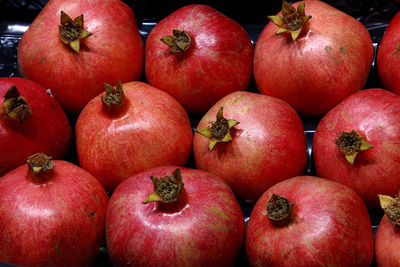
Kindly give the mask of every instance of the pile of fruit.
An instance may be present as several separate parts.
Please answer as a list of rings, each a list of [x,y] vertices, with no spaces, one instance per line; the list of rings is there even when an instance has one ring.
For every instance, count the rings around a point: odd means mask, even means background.
[[[139,32],[133,10],[120,0],[50,0],[23,35],[18,47],[18,67],[22,77],[0,77],[0,94],[3,98],[0,113],[0,262],[31,266],[71,266],[92,265],[104,250],[114,266],[234,266],[243,250],[249,266],[370,266],[374,261],[379,266],[400,266],[400,170],[400,11],[391,21],[377,50],[377,68],[382,88],[365,88],[375,53],[370,34],[364,25],[351,16],[321,1],[309,0],[290,4],[283,0],[281,13],[272,16],[254,45],[241,25],[210,6],[199,4],[183,6],[157,23],[144,42]],[[303,122],[304,116],[318,119],[312,146],[313,157],[309,157]],[[385,212],[374,238],[369,212],[381,209]],[[306,168],[312,160],[317,176],[306,176]],[[243,215],[242,205],[253,207],[248,222]],[[66,155],[76,150],[77,163],[66,161]],[[248,89],[252,79],[256,83],[257,93]],[[192,116],[200,118],[193,126]]]

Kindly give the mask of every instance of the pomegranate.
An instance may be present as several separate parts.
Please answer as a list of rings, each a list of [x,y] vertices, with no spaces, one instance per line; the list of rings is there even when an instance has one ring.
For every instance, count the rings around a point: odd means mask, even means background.
[[[108,191],[112,191],[120,182],[138,172],[157,166],[171,164],[185,166],[191,153],[193,134],[188,116],[183,107],[174,99],[166,93],[142,82],[131,82],[124,84],[118,84],[116,89],[106,84],[106,93],[94,98],[87,104],[78,117],[76,125],[76,142],[78,159],[81,167],[88,171],[98,179]]]
[[[12,170],[26,162],[26,158],[31,155],[40,152],[45,153],[57,159],[63,158],[66,154],[71,143],[71,127],[65,114],[58,102],[54,99],[50,92],[46,92],[45,88],[34,82],[23,78],[0,78],[0,96],[4,98],[0,112],[0,176]]]
[[[204,115],[197,127],[193,142],[193,151],[196,168],[211,172],[224,179],[230,186],[235,194],[241,201],[254,202],[272,185],[287,178],[303,174],[307,163],[306,142],[302,122],[294,109],[282,100],[268,96],[244,91],[231,93],[220,100]]]
[[[379,225],[375,238],[375,255],[377,266],[383,267],[387,267],[391,266],[395,267],[400,265],[400,252],[399,248],[400,232],[400,199],[391,197],[386,195],[379,195],[380,202],[381,206],[385,213]]]
[[[47,88],[51,88],[53,94],[67,112],[78,114],[85,105],[94,97],[100,93],[104,82],[115,85],[119,79],[123,82],[137,80],[141,77],[144,54],[143,42],[139,33],[133,12],[126,4],[119,0],[109,0],[99,1],[83,0],[79,1],[71,0],[50,0],[23,35],[18,47],[18,63],[20,72],[23,76],[35,81]]]
[[[392,91],[397,94],[400,94],[400,74],[399,72],[400,64],[400,13],[399,11],[393,18],[390,22],[383,36],[379,46],[377,57],[377,67],[380,80],[385,88]]]
[[[239,24],[207,5],[194,4],[180,8],[159,22],[150,33],[146,42],[145,71],[149,84],[167,92],[179,101],[189,113],[203,114],[220,98],[234,91],[246,90],[250,81],[252,70],[253,46],[247,33]]]
[[[306,176],[299,176],[281,182],[271,187],[260,197],[251,213],[246,234],[246,253],[251,266],[371,266],[374,254],[374,244],[372,228],[368,212],[361,198],[350,188],[335,182],[316,177]]]
[[[313,142],[314,160],[317,174],[321,177],[334,180],[353,188],[361,197],[369,209],[375,209],[379,207],[377,194],[394,195],[400,187],[400,132],[400,97],[388,91],[380,89],[368,89],[353,94],[347,98],[323,117],[316,129]]]
[[[301,115],[312,116],[322,116],[347,96],[365,86],[373,56],[373,47],[370,35],[364,26],[354,18],[320,1],[313,1],[297,2],[292,6],[284,1],[282,10],[283,16],[270,16],[272,22],[268,23],[257,40],[254,57],[254,76],[257,87],[261,93],[280,98],[286,101],[296,109]]]
[[[96,179],[84,170],[66,161],[54,160],[44,154],[40,153],[28,158],[28,163],[21,166],[1,177],[0,182],[0,262],[4,262],[27,266],[75,266],[88,265],[94,261],[98,253],[99,248],[103,245],[105,218],[108,197],[104,189]]]
[[[121,183],[115,190],[110,200],[106,218],[106,234],[107,246],[111,261],[116,266],[233,266],[244,239],[245,226],[242,212],[238,203],[227,184],[220,178],[212,174],[199,170],[169,166],[161,166],[135,175]]]

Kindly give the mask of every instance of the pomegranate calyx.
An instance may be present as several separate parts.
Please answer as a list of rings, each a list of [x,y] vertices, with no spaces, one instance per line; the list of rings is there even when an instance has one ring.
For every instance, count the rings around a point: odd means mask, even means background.
[[[212,151],[216,144],[216,143],[221,142],[228,142],[232,141],[232,137],[230,133],[231,128],[239,123],[238,121],[231,119],[228,120],[223,117],[223,107],[221,107],[218,112],[216,116],[216,121],[212,121],[210,122],[211,126],[200,129],[195,132],[197,132],[207,138],[210,139],[209,146],[209,150]]]
[[[308,20],[311,19],[311,15],[305,15],[305,2],[303,2],[298,6],[297,10],[290,4],[284,0],[282,3],[282,17],[277,15],[275,16],[267,16],[271,21],[279,27],[276,34],[281,34],[288,31],[291,35],[293,42],[297,39],[303,28],[303,27]]]
[[[173,29],[173,35],[171,36],[166,36],[161,38],[160,40],[171,48],[169,52],[172,53],[181,53],[187,50],[190,46],[192,41],[191,40],[190,36],[185,31],[176,29]]]
[[[142,204],[146,204],[152,202],[159,202],[166,203],[178,201],[182,191],[184,184],[182,181],[181,171],[178,167],[173,173],[173,175],[166,175],[168,176],[158,178],[153,176],[150,177],[153,183],[154,188],[154,192],[150,194],[147,198]]]
[[[48,156],[43,153],[38,153],[28,157],[27,161],[29,169],[36,175],[38,175],[54,168],[55,166],[54,162],[52,161],[52,157]]]
[[[63,11],[61,11],[60,22],[61,20],[61,25],[59,25],[59,36],[62,42],[71,47],[75,52],[79,54],[80,50],[80,40],[85,39],[92,34],[84,29],[83,28],[83,14],[77,17],[73,20]]]
[[[274,193],[273,194],[266,205],[266,208],[267,216],[272,222],[273,223],[277,225],[285,225],[290,222],[291,216],[291,211],[294,204],[284,197]]]
[[[347,161],[352,165],[353,165],[358,152],[368,150],[372,148],[373,148],[373,146],[363,139],[363,137],[357,132],[354,129],[350,132],[340,132],[339,136],[335,140],[336,147],[344,154]]]
[[[4,112],[9,119],[18,121],[21,123],[26,119],[30,117],[31,115],[31,110],[27,101],[24,97],[21,96],[19,91],[16,86],[11,86],[7,91],[4,96],[3,109]]]
[[[397,196],[397,198],[393,198],[390,196],[378,194],[380,205],[382,209],[387,216],[389,223],[395,226],[400,226],[400,200]]]
[[[121,82],[119,80],[115,88],[109,84],[105,83],[104,84],[106,94],[101,96],[100,98],[103,103],[110,111],[114,108],[116,107],[118,108],[122,108],[123,106],[124,94]]]

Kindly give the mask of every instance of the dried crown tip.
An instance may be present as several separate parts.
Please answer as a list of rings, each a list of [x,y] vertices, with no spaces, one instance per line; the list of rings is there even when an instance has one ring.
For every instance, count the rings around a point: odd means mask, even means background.
[[[352,165],[354,164],[355,159],[358,152],[370,149],[374,147],[367,142],[366,142],[360,134],[353,129],[351,132],[341,132],[338,137],[335,141],[336,147],[344,154],[347,161]]]
[[[21,123],[26,119],[30,117],[32,112],[26,99],[22,96],[21,96],[19,91],[16,86],[11,86],[4,95],[3,110],[7,117],[13,120],[19,121]]]
[[[185,51],[190,47],[192,41],[191,40],[190,36],[185,31],[181,30],[173,29],[173,35],[171,36],[167,36],[163,37],[160,39],[162,42],[170,47],[170,53],[184,52]]]
[[[48,156],[43,153],[38,153],[28,157],[27,162],[30,170],[33,171],[35,175],[45,172],[54,168],[55,166],[54,162],[52,161],[52,157]]]
[[[161,202],[165,203],[172,202],[179,200],[180,194],[182,190],[184,185],[182,181],[181,170],[178,168],[174,171],[172,176],[167,175],[167,176],[159,178],[152,176],[149,178],[152,180],[154,188],[154,192],[148,196],[148,198],[142,203],[145,204],[152,202]]]
[[[117,85],[115,90],[110,84],[104,83],[104,85],[106,93],[103,97],[103,94],[100,98],[103,103],[103,104],[107,106],[109,110],[113,110],[111,109],[116,106],[120,108],[124,105],[123,104],[124,94],[122,86],[121,81],[118,81]]]
[[[211,126],[200,129],[195,132],[197,132],[207,138],[210,139],[209,146],[209,150],[212,151],[216,144],[216,143],[221,142],[228,142],[232,140],[232,135],[231,137],[230,130],[231,128],[239,123],[238,121],[230,119],[228,120],[223,117],[223,107],[221,107],[218,112],[216,116],[216,121],[214,121],[210,122]]]
[[[83,14],[77,17],[73,21],[65,12],[61,11],[60,22],[61,20],[61,25],[59,25],[59,34],[61,41],[72,48],[75,52],[79,54],[80,50],[80,40],[85,39],[92,34],[84,29],[83,28]]]
[[[382,195],[378,194],[380,205],[384,212],[387,216],[389,223],[395,226],[400,226],[400,200],[397,196],[397,198],[393,198],[389,196],[385,195]]]
[[[311,15],[305,15],[305,2],[303,2],[298,6],[297,10],[290,4],[283,0],[282,5],[282,16],[269,16],[268,18],[275,24],[279,27],[276,34],[281,34],[288,31],[291,35],[293,41],[296,41],[302,30],[306,22],[311,19]]]
[[[282,223],[285,222],[290,219],[291,214],[291,210],[293,206],[293,204],[284,197],[274,193],[271,197],[266,205],[267,217],[270,219],[274,222]]]

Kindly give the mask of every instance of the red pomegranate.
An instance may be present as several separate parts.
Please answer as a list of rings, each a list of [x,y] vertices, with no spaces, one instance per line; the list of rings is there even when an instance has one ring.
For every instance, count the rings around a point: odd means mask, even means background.
[[[377,56],[377,67],[379,76],[384,88],[392,91],[397,94],[400,94],[400,71],[399,73],[400,65],[400,12],[398,12],[390,22],[380,43]]]
[[[264,95],[243,91],[232,93],[222,98],[206,113],[197,126],[197,132],[194,137],[193,144],[193,150],[196,167],[213,173],[222,178],[229,184],[235,194],[241,201],[254,202],[272,185],[283,180],[294,176],[303,174],[307,163],[306,143],[302,121],[292,107],[282,100]]]
[[[245,229],[244,218],[240,207],[229,187],[223,180],[212,174],[199,170],[169,166],[161,166],[138,174],[126,180],[118,186],[111,197],[106,217],[106,233],[107,247],[113,266],[233,266],[243,242]]]
[[[318,176],[334,180],[353,188],[365,202],[368,208],[374,209],[379,207],[378,194],[395,195],[400,187],[400,134],[400,96],[381,89],[369,89],[352,94],[322,118],[315,132],[313,146],[315,166]]]
[[[375,254],[376,262],[377,266],[382,267],[395,267],[400,265],[400,251],[399,246],[400,242],[400,199],[391,197],[386,195],[379,195],[380,202],[381,206],[385,213],[380,223],[376,233],[375,240]]]
[[[321,178],[308,176],[299,176],[279,183],[268,189],[257,202],[251,214],[248,224],[246,235],[246,253],[251,266],[371,266],[374,254],[374,244],[372,228],[368,212],[363,202],[356,192],[341,184]]]
[[[76,142],[78,159],[81,167],[88,171],[102,182],[107,191],[111,191],[123,180],[137,173],[153,167],[170,164],[182,166],[186,164],[191,153],[193,134],[188,116],[183,107],[174,99],[166,93],[142,82],[131,82],[122,85],[118,84],[115,90],[110,85],[106,85],[106,93],[94,98],[87,104],[78,117],[76,125]]]
[[[246,90],[250,80],[252,72],[253,46],[247,32],[237,23],[209,6],[193,4],[181,8],[168,16],[157,24],[150,33],[146,42],[145,71],[149,83],[157,88],[165,91],[178,100],[189,113],[203,114],[220,98],[234,91]]]
[[[54,160],[41,153],[28,157],[28,163],[21,166],[0,178],[0,261],[25,266],[79,266],[88,265],[94,261],[100,248],[103,244],[106,208],[108,201],[108,197],[104,189],[96,179],[84,170],[66,161]]]
[[[26,162],[26,158],[31,155],[39,152],[43,152],[56,159],[60,159],[65,156],[69,148],[71,141],[71,127],[65,114],[58,102],[53,97],[50,91],[46,92],[45,88],[34,82],[23,78],[0,78],[0,95],[3,99],[0,111],[0,176],[12,170]]]
[[[144,54],[143,42],[139,33],[133,12],[126,4],[119,0],[105,0],[101,1],[81,0],[50,0],[22,37],[18,47],[18,58],[19,70],[23,76],[35,81],[47,88],[51,88],[53,94],[66,111],[77,114],[94,97],[100,93],[104,82],[115,85],[119,79],[123,82],[137,80],[141,77]]]
[[[313,1],[297,2],[292,6],[284,1],[283,6],[283,18],[279,16],[270,16],[272,22],[268,23],[257,40],[254,57],[254,76],[257,86],[261,93],[280,98],[286,101],[296,109],[300,114],[308,116],[319,116],[323,115],[336,105],[348,95],[364,87],[369,71],[373,56],[373,48],[371,38],[365,27],[354,18],[320,1]]]

